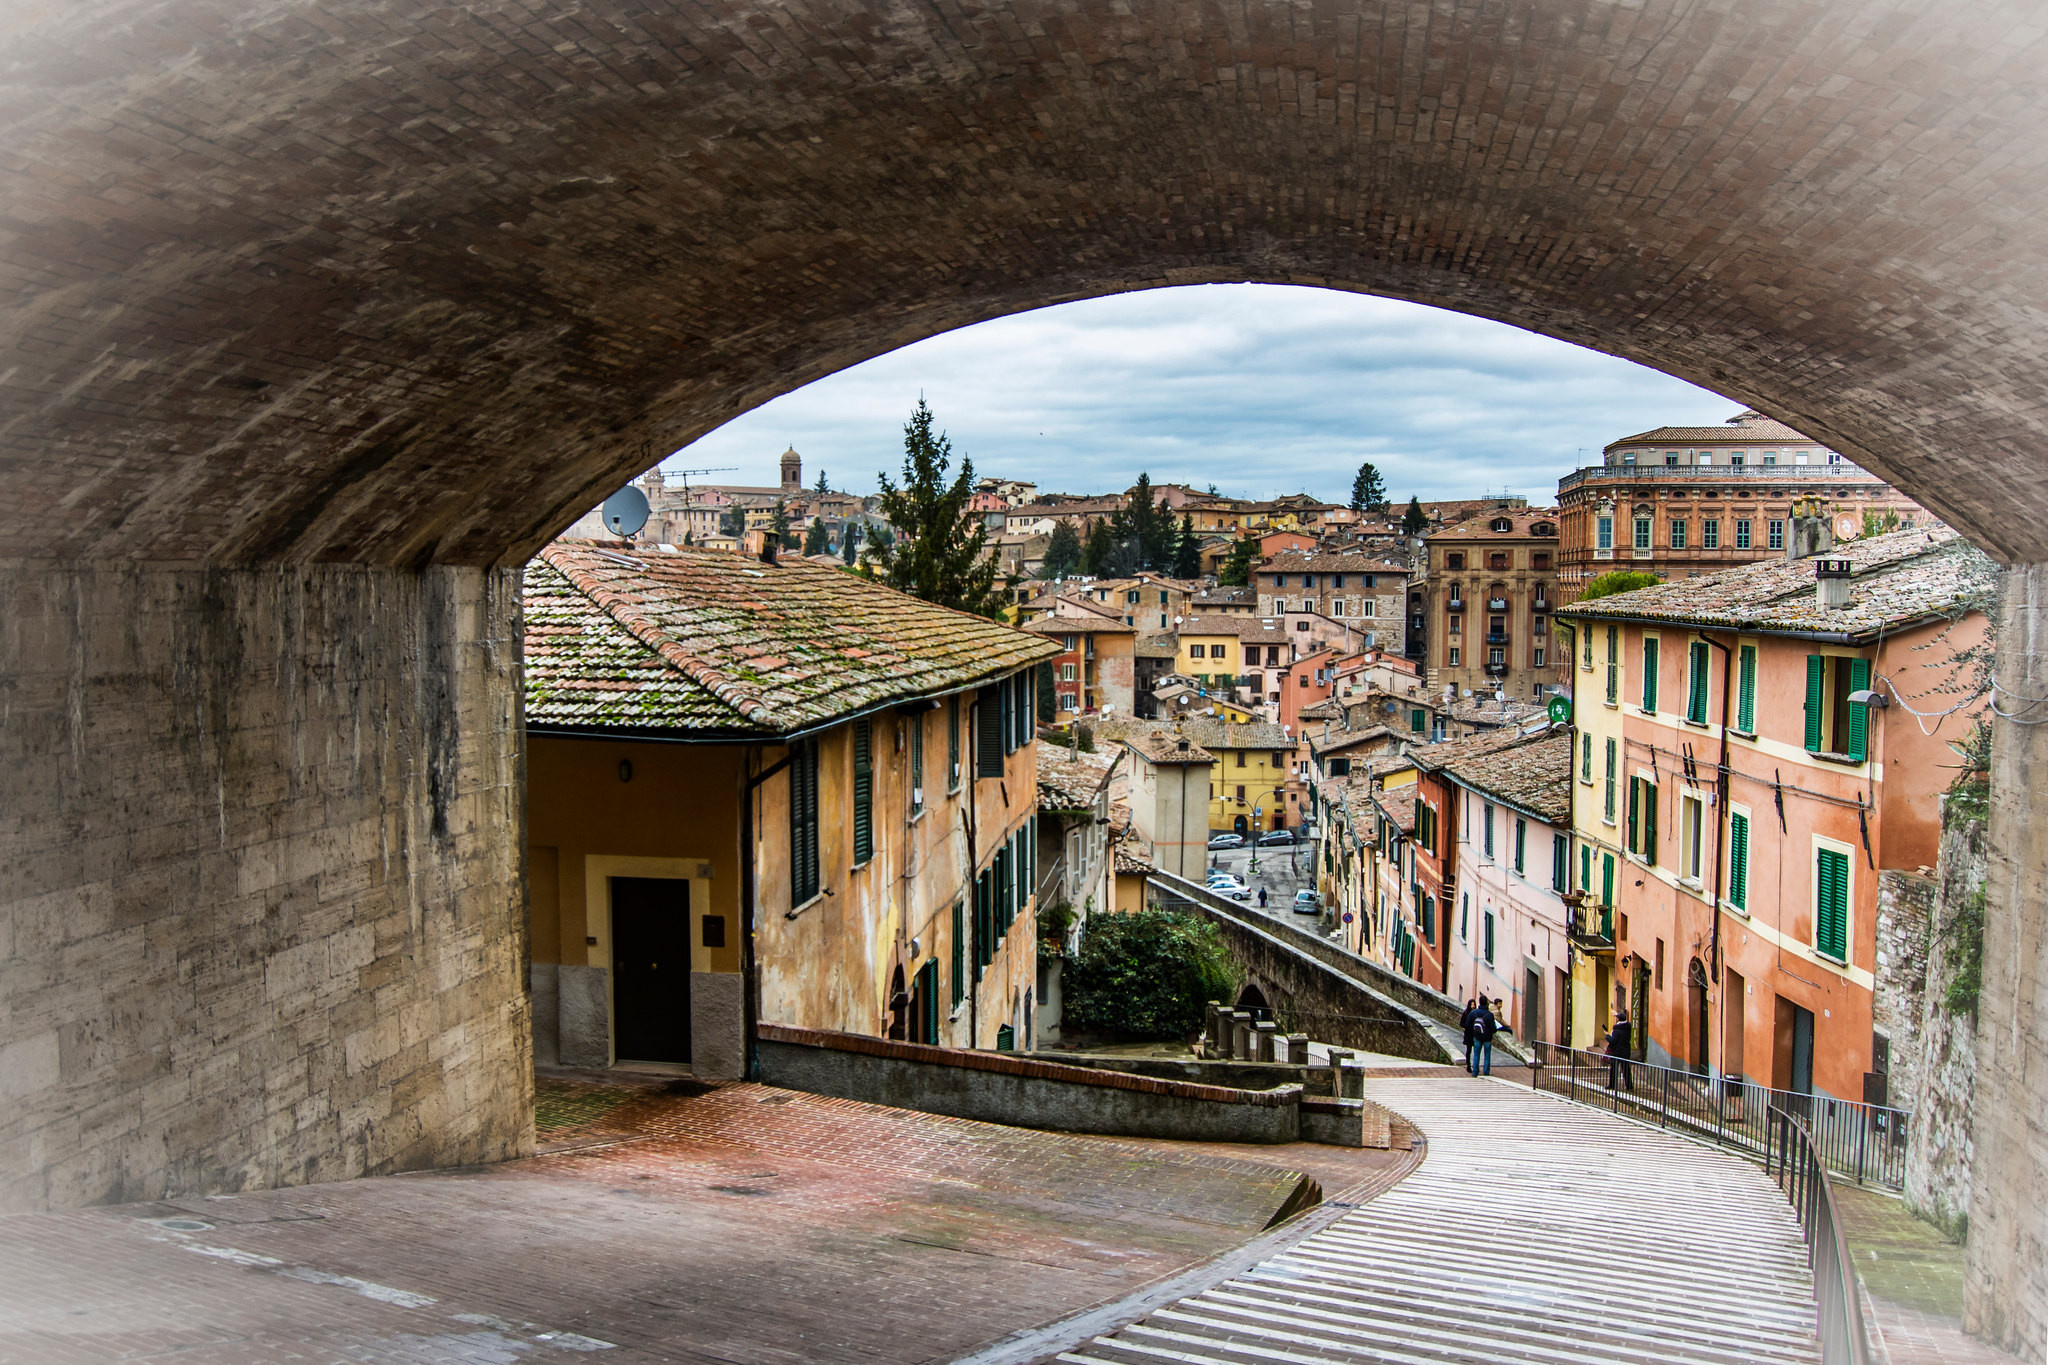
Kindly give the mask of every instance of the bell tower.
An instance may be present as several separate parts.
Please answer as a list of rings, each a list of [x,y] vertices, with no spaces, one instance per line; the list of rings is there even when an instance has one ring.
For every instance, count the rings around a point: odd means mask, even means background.
[[[786,494],[801,492],[803,487],[801,457],[792,447],[786,449],[780,459],[780,481],[781,491]]]

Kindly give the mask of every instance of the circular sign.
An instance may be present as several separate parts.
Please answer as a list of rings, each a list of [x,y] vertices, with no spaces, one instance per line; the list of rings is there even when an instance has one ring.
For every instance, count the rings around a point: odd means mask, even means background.
[[[1562,696],[1552,696],[1548,702],[1547,713],[1550,721],[1561,724],[1570,722],[1573,705],[1570,700]]]
[[[607,530],[622,537],[631,536],[644,527],[650,515],[650,505],[645,495],[639,488],[629,485],[607,499],[601,506],[600,515]]]
[[[1354,915],[1350,912],[1345,912],[1342,916],[1342,922],[1347,924],[1353,922]]]

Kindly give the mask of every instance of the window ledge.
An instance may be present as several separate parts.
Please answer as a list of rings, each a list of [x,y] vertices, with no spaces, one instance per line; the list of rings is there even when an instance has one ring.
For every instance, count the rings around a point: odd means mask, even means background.
[[[1733,737],[1752,742],[1756,741],[1758,737],[1756,731],[1747,731],[1732,727],[1727,732]]]
[[[1709,722],[1693,721],[1689,717],[1681,720],[1681,724],[1704,731],[1711,731],[1713,727]]]
[[[1695,877],[1678,877],[1677,883],[1688,890],[1696,892],[1700,891],[1703,886],[1702,879]]]
[[[818,905],[830,894],[829,890],[821,890],[812,897],[794,906],[785,913],[785,920],[793,920],[797,918],[809,909]]]
[[[1862,766],[1867,760],[1829,751],[1808,751],[1808,757],[1821,762],[1850,767]]]
[[[1606,701],[1601,704],[1607,709],[1612,710],[1620,710],[1620,704],[1612,701]]]

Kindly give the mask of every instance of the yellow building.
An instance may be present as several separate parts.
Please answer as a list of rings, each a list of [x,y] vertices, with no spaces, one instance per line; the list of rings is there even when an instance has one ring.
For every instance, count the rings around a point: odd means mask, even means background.
[[[1192,742],[1215,757],[1208,773],[1210,780],[1209,823],[1211,831],[1251,835],[1284,827],[1285,797],[1292,743],[1281,726],[1268,722],[1241,723],[1217,720],[1188,721],[1179,728]]]
[[[530,929],[536,1060],[581,1067],[660,1062],[723,1078],[745,1074],[754,1020],[961,1046],[1027,1045],[1036,978],[1033,669],[1052,647],[1010,627],[931,606],[863,578],[789,556],[761,559],[713,550],[616,551],[558,541],[528,566],[524,591]]]
[[[1624,740],[1622,704],[1628,686],[1620,626],[1589,622],[1567,627],[1570,636],[1559,644],[1569,653],[1573,682],[1574,755],[1570,876],[1576,928],[1573,934],[1570,1045],[1593,1047],[1611,1024],[1616,980],[1614,915],[1621,877],[1627,865],[1620,822],[1627,752]]]

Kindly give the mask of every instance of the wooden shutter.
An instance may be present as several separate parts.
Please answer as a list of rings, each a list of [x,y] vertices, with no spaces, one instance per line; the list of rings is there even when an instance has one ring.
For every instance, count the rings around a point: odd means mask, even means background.
[[[1580,890],[1589,892],[1591,885],[1591,846],[1581,844]]]
[[[1836,850],[1822,849],[1817,852],[1816,871],[1817,889],[1816,904],[1815,946],[1819,953],[1839,961],[1847,962],[1848,870],[1847,855]]]
[[[1649,865],[1655,866],[1657,841],[1657,811],[1659,796],[1659,788],[1656,784],[1645,781],[1643,785],[1642,840],[1641,855]]]
[[[803,740],[793,745],[789,768],[789,799],[791,834],[790,873],[792,905],[801,905],[819,893],[817,758],[815,741]]]
[[[1640,853],[1639,826],[1640,788],[1642,784],[1639,778],[1629,777],[1628,782],[1625,822],[1626,834],[1626,846],[1632,852]]]
[[[1616,787],[1617,771],[1617,740],[1611,736],[1606,739],[1605,768],[1604,816],[1610,824],[1614,819],[1616,812],[1617,791]]]
[[[873,799],[872,733],[870,720],[858,720],[853,725],[853,859],[855,867],[872,860],[874,851],[872,809]]]
[[[1739,813],[1730,813],[1730,849],[1729,853],[1727,899],[1737,909],[1747,911],[1747,871],[1749,832],[1749,818]]]
[[[1868,705],[1851,701],[1848,705],[1847,726],[1847,756],[1860,762],[1866,758],[1868,731]],[[1849,672],[1848,693],[1868,689],[1870,684],[1870,661],[1859,658],[1845,660]]]
[[[961,763],[961,696],[956,693],[948,699],[948,790],[955,790],[959,788],[963,774]]]
[[[1739,650],[1737,722],[1736,728],[1744,733],[1755,734],[1755,693],[1757,658],[1757,648],[1751,645],[1743,645]]]
[[[1659,639],[1648,638],[1643,641],[1643,670],[1641,710],[1652,714],[1657,710],[1659,673]]]
[[[1525,873],[1526,831],[1526,820],[1518,817],[1515,823],[1514,854],[1514,871],[1519,874]]]
[[[977,977],[992,959],[993,928],[993,870],[984,870],[975,879],[974,949]]]
[[[1553,860],[1551,886],[1554,891],[1562,892],[1569,889],[1568,842],[1564,835],[1553,833]]]
[[[951,960],[951,1005],[956,1008],[962,1004],[965,998],[967,977],[966,972],[966,918],[964,904],[956,899],[951,908],[951,925],[953,938]]]
[[[1005,774],[1003,738],[1003,688],[997,686],[983,688],[978,692],[975,706],[974,747],[975,776],[979,778],[1002,778]]]
[[[1688,702],[1688,719],[1698,724],[1705,724],[1708,718],[1709,698],[1709,646],[1703,642],[1693,642],[1690,647],[1690,688]]]
[[[1810,752],[1818,752],[1824,747],[1824,715],[1826,659],[1820,655],[1808,655],[1806,661],[1804,748]]]
[[[1611,907],[1614,903],[1615,862],[1612,854],[1602,854],[1602,905]]]

